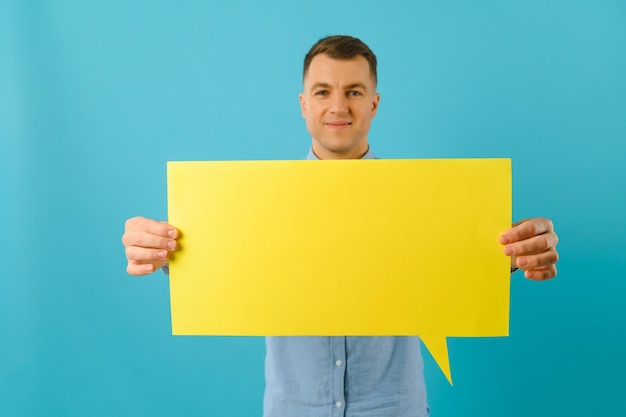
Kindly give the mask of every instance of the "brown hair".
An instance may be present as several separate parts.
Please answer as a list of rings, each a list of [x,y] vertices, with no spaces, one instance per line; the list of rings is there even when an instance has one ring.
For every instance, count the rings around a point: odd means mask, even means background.
[[[309,51],[305,56],[303,70],[303,78],[305,77],[310,66],[312,60],[316,55],[325,54],[334,59],[345,60],[351,59],[360,55],[366,59],[369,65],[371,74],[377,84],[377,60],[375,55],[369,47],[363,42],[357,38],[345,35],[336,35],[320,39]]]

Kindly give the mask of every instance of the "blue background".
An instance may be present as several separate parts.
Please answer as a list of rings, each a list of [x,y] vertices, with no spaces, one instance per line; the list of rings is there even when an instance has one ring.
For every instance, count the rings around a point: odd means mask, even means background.
[[[378,55],[381,104],[369,138],[377,155],[387,158],[476,157],[513,157],[514,219],[540,215],[552,218],[561,237],[559,278],[545,283],[528,282],[518,273],[512,277],[510,338],[448,339],[455,387],[450,386],[425,350],[426,373],[433,416],[626,416],[626,331],[624,234],[626,206],[626,2],[620,0],[572,1],[539,0],[523,1],[245,1],[106,1],[0,1],[0,416],[159,416],[260,415],[262,410],[264,342],[262,338],[171,337],[168,279],[160,273],[142,279],[127,276],[121,238],[125,219],[137,215],[166,219],[166,160],[303,159],[311,142],[298,108],[303,55],[322,36],[344,32],[364,39]]]

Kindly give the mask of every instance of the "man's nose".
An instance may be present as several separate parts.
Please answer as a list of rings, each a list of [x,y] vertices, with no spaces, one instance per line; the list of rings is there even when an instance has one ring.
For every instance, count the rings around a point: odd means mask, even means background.
[[[334,113],[347,113],[348,109],[348,99],[342,94],[335,94],[333,98],[332,97],[331,110]]]

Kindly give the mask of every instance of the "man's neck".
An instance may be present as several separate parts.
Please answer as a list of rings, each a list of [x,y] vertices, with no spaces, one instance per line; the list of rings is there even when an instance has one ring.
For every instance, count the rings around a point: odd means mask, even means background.
[[[369,151],[369,146],[370,145],[366,144],[365,149],[352,149],[348,151],[343,153],[337,152],[330,152],[326,150],[315,146],[315,142],[310,149],[317,159],[324,160],[354,159],[362,159]]]
[[[337,160],[340,159],[377,159],[377,158],[369,147],[368,147],[367,151],[364,154],[357,158],[333,158]],[[320,160],[324,158],[321,158],[315,153],[313,148],[311,147],[308,154],[306,158],[308,160]]]

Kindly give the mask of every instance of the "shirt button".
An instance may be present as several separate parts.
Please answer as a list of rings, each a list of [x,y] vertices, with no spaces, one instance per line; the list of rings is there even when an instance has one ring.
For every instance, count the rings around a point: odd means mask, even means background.
[[[338,367],[342,365],[342,361],[341,360],[337,360],[335,363]]]
[[[342,403],[341,401],[337,401],[335,405],[336,405],[337,408],[341,408],[342,404]]]

